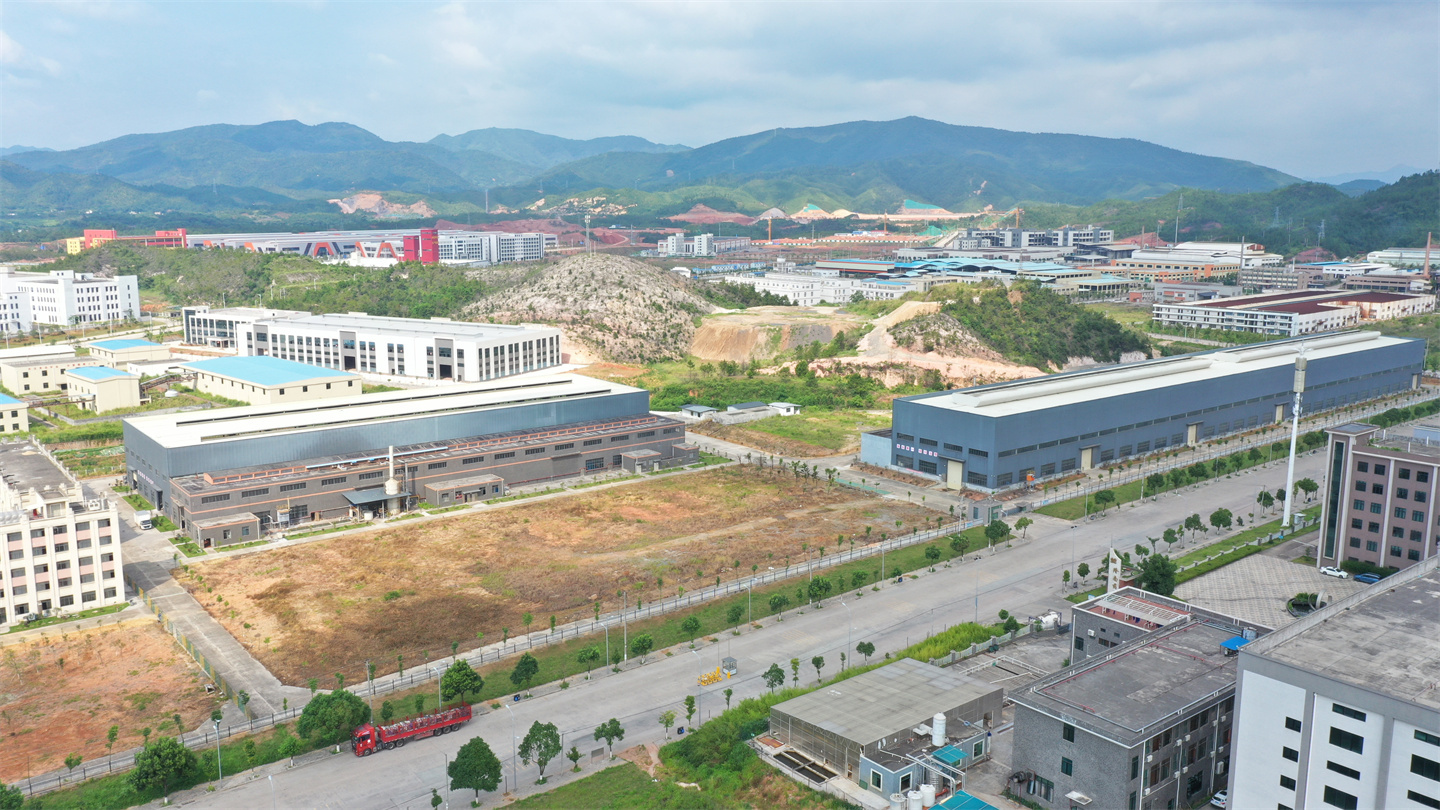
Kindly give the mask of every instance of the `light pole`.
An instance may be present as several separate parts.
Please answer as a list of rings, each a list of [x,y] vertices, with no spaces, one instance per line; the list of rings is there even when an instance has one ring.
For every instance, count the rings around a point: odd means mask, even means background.
[[[515,718],[511,709],[508,703],[501,704],[506,709],[510,716],[512,724],[512,778],[514,782],[514,789],[518,791],[518,772],[515,765],[517,744]]]
[[[221,756],[220,735],[219,733],[220,717],[213,717],[212,721],[215,729],[216,737],[217,767],[217,784],[223,784],[223,766]]]
[[[753,623],[752,601],[754,576],[747,583],[747,620],[749,623]]]
[[[443,670],[437,669],[434,665],[426,667],[430,671],[436,673],[437,677],[437,711],[443,708],[443,701],[442,686],[441,682],[443,674]]]
[[[605,640],[606,648],[605,663],[607,667],[612,666],[610,654],[610,645],[608,631],[608,625],[602,625],[605,633]]]
[[[700,682],[700,674],[703,661],[699,654],[696,650],[689,651],[697,656],[697,694],[696,707],[697,715],[703,721],[703,716],[701,713],[701,702],[703,698],[703,686]]]
[[[450,797],[450,779],[448,773],[448,754],[441,754],[445,762],[445,769],[443,772],[445,778],[446,790],[445,808],[448,810]]]
[[[273,773],[267,777],[268,778],[272,800],[272,810],[275,810],[276,806],[275,787],[274,789]]]
[[[622,661],[628,661],[628,623],[627,619],[628,613],[628,591],[622,590],[620,594],[623,600],[622,609]]]
[[[839,603],[847,610],[847,653],[851,648],[853,621],[851,611],[843,600]]]

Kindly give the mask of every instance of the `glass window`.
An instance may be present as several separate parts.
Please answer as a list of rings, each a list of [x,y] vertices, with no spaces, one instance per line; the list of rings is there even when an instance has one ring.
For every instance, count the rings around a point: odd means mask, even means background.
[[[1069,776],[1073,776],[1073,763],[1071,759],[1062,757],[1060,767],[1062,774]]]

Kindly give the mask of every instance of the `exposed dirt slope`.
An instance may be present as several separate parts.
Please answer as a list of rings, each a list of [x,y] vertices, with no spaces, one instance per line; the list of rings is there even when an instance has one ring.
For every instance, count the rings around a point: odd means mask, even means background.
[[[686,281],[679,276],[624,257],[601,254],[576,255],[539,270],[515,286],[485,298],[469,307],[466,314],[476,319],[503,322],[544,322],[563,328],[568,342],[579,346],[575,353],[588,359],[639,363],[682,357],[690,348],[696,330],[695,317],[717,309],[688,289]]]
[[[765,362],[780,354],[815,341],[829,343],[838,331],[867,331],[871,328],[865,320],[832,307],[755,307],[739,312],[729,312],[706,318],[695,334],[689,352],[701,359],[713,361],[727,360],[744,363],[753,359]]]

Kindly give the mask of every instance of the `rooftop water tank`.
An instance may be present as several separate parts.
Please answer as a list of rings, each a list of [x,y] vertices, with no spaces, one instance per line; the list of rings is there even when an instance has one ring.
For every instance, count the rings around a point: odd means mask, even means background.
[[[931,784],[923,784],[920,788],[922,808],[929,808],[934,806],[936,802],[936,787]]]
[[[890,810],[904,810],[905,804],[905,798],[903,794],[897,792],[890,795]]]
[[[931,741],[933,746],[938,747],[943,746],[946,742],[946,716],[942,713],[936,713],[933,718],[932,725]]]
[[[922,798],[921,793],[917,790],[911,790],[907,795],[907,810],[923,810],[922,805]]]

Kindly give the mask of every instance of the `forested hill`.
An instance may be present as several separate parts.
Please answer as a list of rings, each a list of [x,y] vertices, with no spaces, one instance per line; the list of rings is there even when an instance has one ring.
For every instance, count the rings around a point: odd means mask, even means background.
[[[942,303],[941,312],[954,318],[976,337],[1011,361],[1044,369],[1060,370],[1071,358],[1088,357],[1103,363],[1116,363],[1126,352],[1143,352],[1148,356],[1151,347],[1145,339],[1097,311],[1077,305],[1033,282],[1021,281],[1010,287],[958,285]]]

